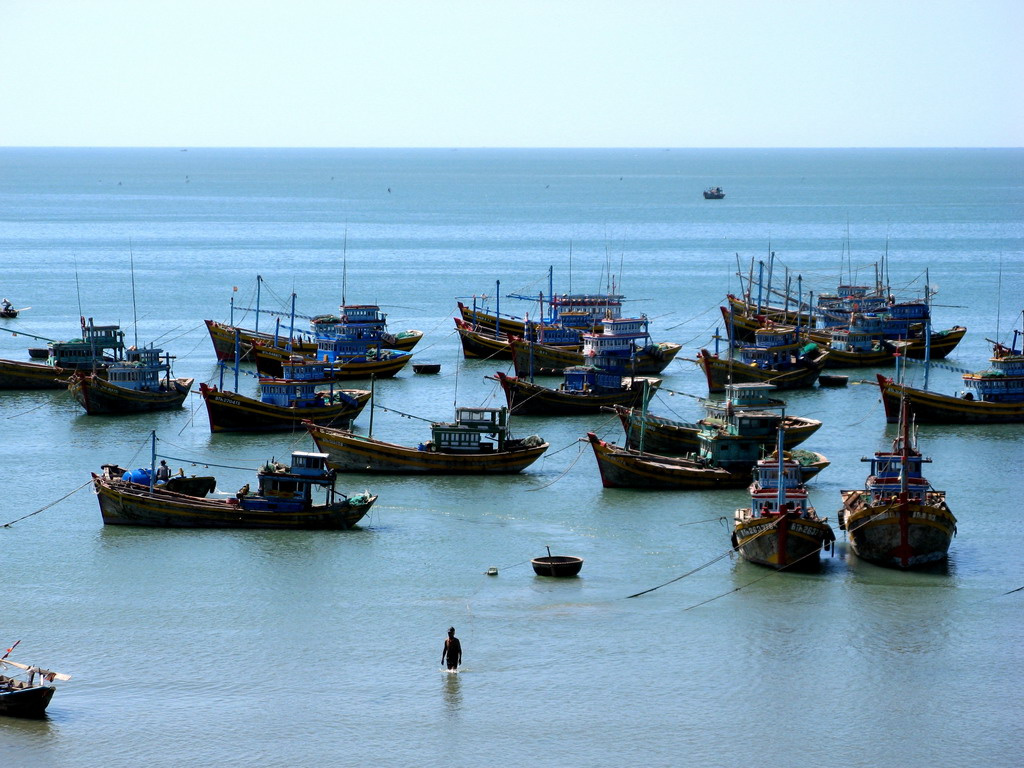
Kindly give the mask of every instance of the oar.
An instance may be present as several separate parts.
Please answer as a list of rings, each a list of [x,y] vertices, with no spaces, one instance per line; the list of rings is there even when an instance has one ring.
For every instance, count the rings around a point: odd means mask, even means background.
[[[21,641],[17,640],[11,647],[7,649],[5,653],[0,659],[1,660],[6,659],[13,650],[19,645]]]
[[[59,673],[44,669],[39,669],[39,674],[42,676],[46,676],[53,675],[55,679],[63,681],[70,680],[72,676],[70,675]],[[25,670],[30,669],[29,665],[27,665],[5,659],[1,663],[5,665],[10,665]]]

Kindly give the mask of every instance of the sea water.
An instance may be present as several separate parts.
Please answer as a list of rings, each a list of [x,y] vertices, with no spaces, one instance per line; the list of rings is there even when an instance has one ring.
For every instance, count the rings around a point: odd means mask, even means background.
[[[305,434],[211,435],[201,399],[193,394],[179,411],[121,417],[87,417],[66,392],[0,392],[0,512],[4,595],[0,645],[23,641],[12,657],[68,673],[42,722],[0,719],[0,761],[11,766],[349,766],[677,765],[960,766],[1016,764],[1020,756],[1022,594],[1021,468],[1024,426],[923,426],[919,438],[931,484],[945,491],[959,522],[946,567],[905,574],[864,563],[851,554],[842,535],[818,574],[777,574],[728,556],[732,512],[747,502],[745,491],[665,492],[602,488],[585,432],[622,442],[622,429],[612,416],[512,419],[516,435],[539,434],[551,444],[546,456],[519,476],[490,478],[342,475],[338,489],[380,494],[371,514],[351,532],[208,531],[104,527],[88,481],[103,463],[148,466],[152,430],[173,469],[217,476],[219,492],[234,493],[263,461],[314,447]],[[507,294],[547,295],[550,266],[556,292],[622,292],[627,314],[646,313],[654,339],[684,345],[650,411],[687,421],[699,418],[707,384],[691,359],[723,329],[718,306],[774,250],[773,286],[799,280],[805,295],[876,278],[873,265],[888,253],[888,281],[902,298],[933,288],[935,327],[967,326],[968,333],[944,366],[929,368],[929,387],[953,393],[962,370],[986,368],[992,338],[1008,339],[1024,295],[1024,152],[1017,150],[601,150],[0,150],[0,293],[27,311],[0,326],[0,357],[28,359],[24,348],[79,335],[80,317],[123,325],[129,344],[155,344],[175,355],[175,374],[217,383],[219,374],[203,319],[254,326],[257,276],[262,277],[260,329],[288,328],[293,292],[299,316],[333,312],[341,302],[382,304],[393,330],[424,330],[414,360],[442,364],[440,377],[402,373],[375,385],[374,436],[411,445],[427,439],[430,420],[451,419],[455,405],[501,405],[503,398],[490,376],[507,362],[463,361],[453,322],[457,297],[536,317],[537,307]],[[891,444],[896,427],[886,425],[872,369],[850,371],[850,387],[787,392],[788,412],[825,422],[805,446],[833,462],[811,485],[811,501],[835,525],[841,489],[862,487],[867,467],[859,459]],[[579,579],[535,577],[528,562],[547,549],[586,560]],[[437,675],[443,638],[452,624],[464,646],[459,675]],[[251,368],[242,366],[241,391],[257,391]],[[726,199],[705,202],[701,190],[723,186]],[[924,367],[907,371],[911,384],[923,384]],[[368,409],[355,429],[370,430]]]

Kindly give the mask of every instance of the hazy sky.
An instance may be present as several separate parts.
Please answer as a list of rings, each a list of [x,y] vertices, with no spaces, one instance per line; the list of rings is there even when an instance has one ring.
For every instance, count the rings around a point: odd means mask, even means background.
[[[661,147],[1024,146],[1024,0],[621,0],[290,0],[0,0],[0,146]]]

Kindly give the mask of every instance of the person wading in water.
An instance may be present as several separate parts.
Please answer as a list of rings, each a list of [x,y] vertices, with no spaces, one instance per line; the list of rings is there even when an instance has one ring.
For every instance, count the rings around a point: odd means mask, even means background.
[[[448,631],[448,635],[444,642],[442,654],[442,664],[446,663],[448,671],[456,671],[461,661],[462,656],[461,645],[459,639],[455,637],[455,631],[454,627],[450,627]]]

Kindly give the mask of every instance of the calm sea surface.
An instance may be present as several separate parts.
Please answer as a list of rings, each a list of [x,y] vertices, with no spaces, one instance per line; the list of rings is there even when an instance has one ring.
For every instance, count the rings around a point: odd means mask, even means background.
[[[37,513],[0,530],[4,600],[0,645],[23,641],[13,657],[69,673],[41,723],[0,718],[0,763],[12,766],[515,766],[556,763],[589,766],[1007,766],[1020,763],[1023,612],[1024,540],[1021,512],[1024,427],[927,426],[919,432],[933,486],[944,490],[960,524],[946,569],[902,574],[859,562],[842,539],[818,575],[776,574],[728,556],[731,512],[745,503],[745,491],[675,493],[602,489],[593,456],[578,440],[589,430],[621,442],[621,428],[607,417],[519,418],[516,433],[541,435],[552,444],[547,456],[520,476],[490,479],[341,476],[338,488],[378,492],[380,500],[358,531],[337,533],[190,531],[104,528],[87,480],[104,463],[147,464],[151,429],[174,468],[217,475],[219,490],[231,493],[255,477],[247,468],[313,445],[305,435],[212,436],[198,394],[181,411],[121,418],[85,416],[66,392],[0,392],[0,524]],[[453,406],[500,404],[489,362],[463,361],[452,320],[457,297],[502,293],[502,309],[522,314],[537,308],[504,294],[546,292],[549,265],[558,291],[608,291],[610,276],[629,298],[628,311],[649,315],[655,340],[679,341],[687,358],[711,344],[725,292],[738,290],[737,267],[777,252],[775,280],[800,274],[806,291],[834,290],[842,269],[865,282],[888,246],[891,284],[904,297],[937,285],[935,326],[969,328],[948,366],[985,368],[992,338],[1007,338],[1024,298],[1024,150],[673,151],[2,150],[0,158],[0,294],[29,310],[0,326],[0,357],[27,359],[25,347],[78,335],[79,315],[126,327],[130,344],[155,342],[177,356],[175,373],[213,382],[218,373],[203,319],[234,320],[251,327],[256,275],[264,277],[263,306],[286,312],[293,291],[301,314],[330,313],[341,301],[382,304],[393,328],[425,331],[416,359],[443,364],[441,377],[402,374],[377,386],[377,404],[433,421],[451,417]],[[841,489],[863,485],[865,457],[892,440],[874,385],[789,393],[789,412],[826,422],[805,447],[825,453],[833,464],[812,483],[812,501],[834,521]],[[526,562],[546,548],[586,558],[577,580],[538,579]],[[374,436],[412,444],[428,437],[428,423],[377,409]],[[664,388],[700,396],[707,388],[694,364],[678,359],[666,372]],[[464,669],[456,677],[441,672],[440,652],[449,624],[464,642]],[[703,413],[693,397],[661,393],[651,411],[690,420]],[[952,393],[960,373],[933,367],[930,386]],[[724,186],[726,200],[702,200],[708,185]],[[691,573],[635,600],[627,596]]]

